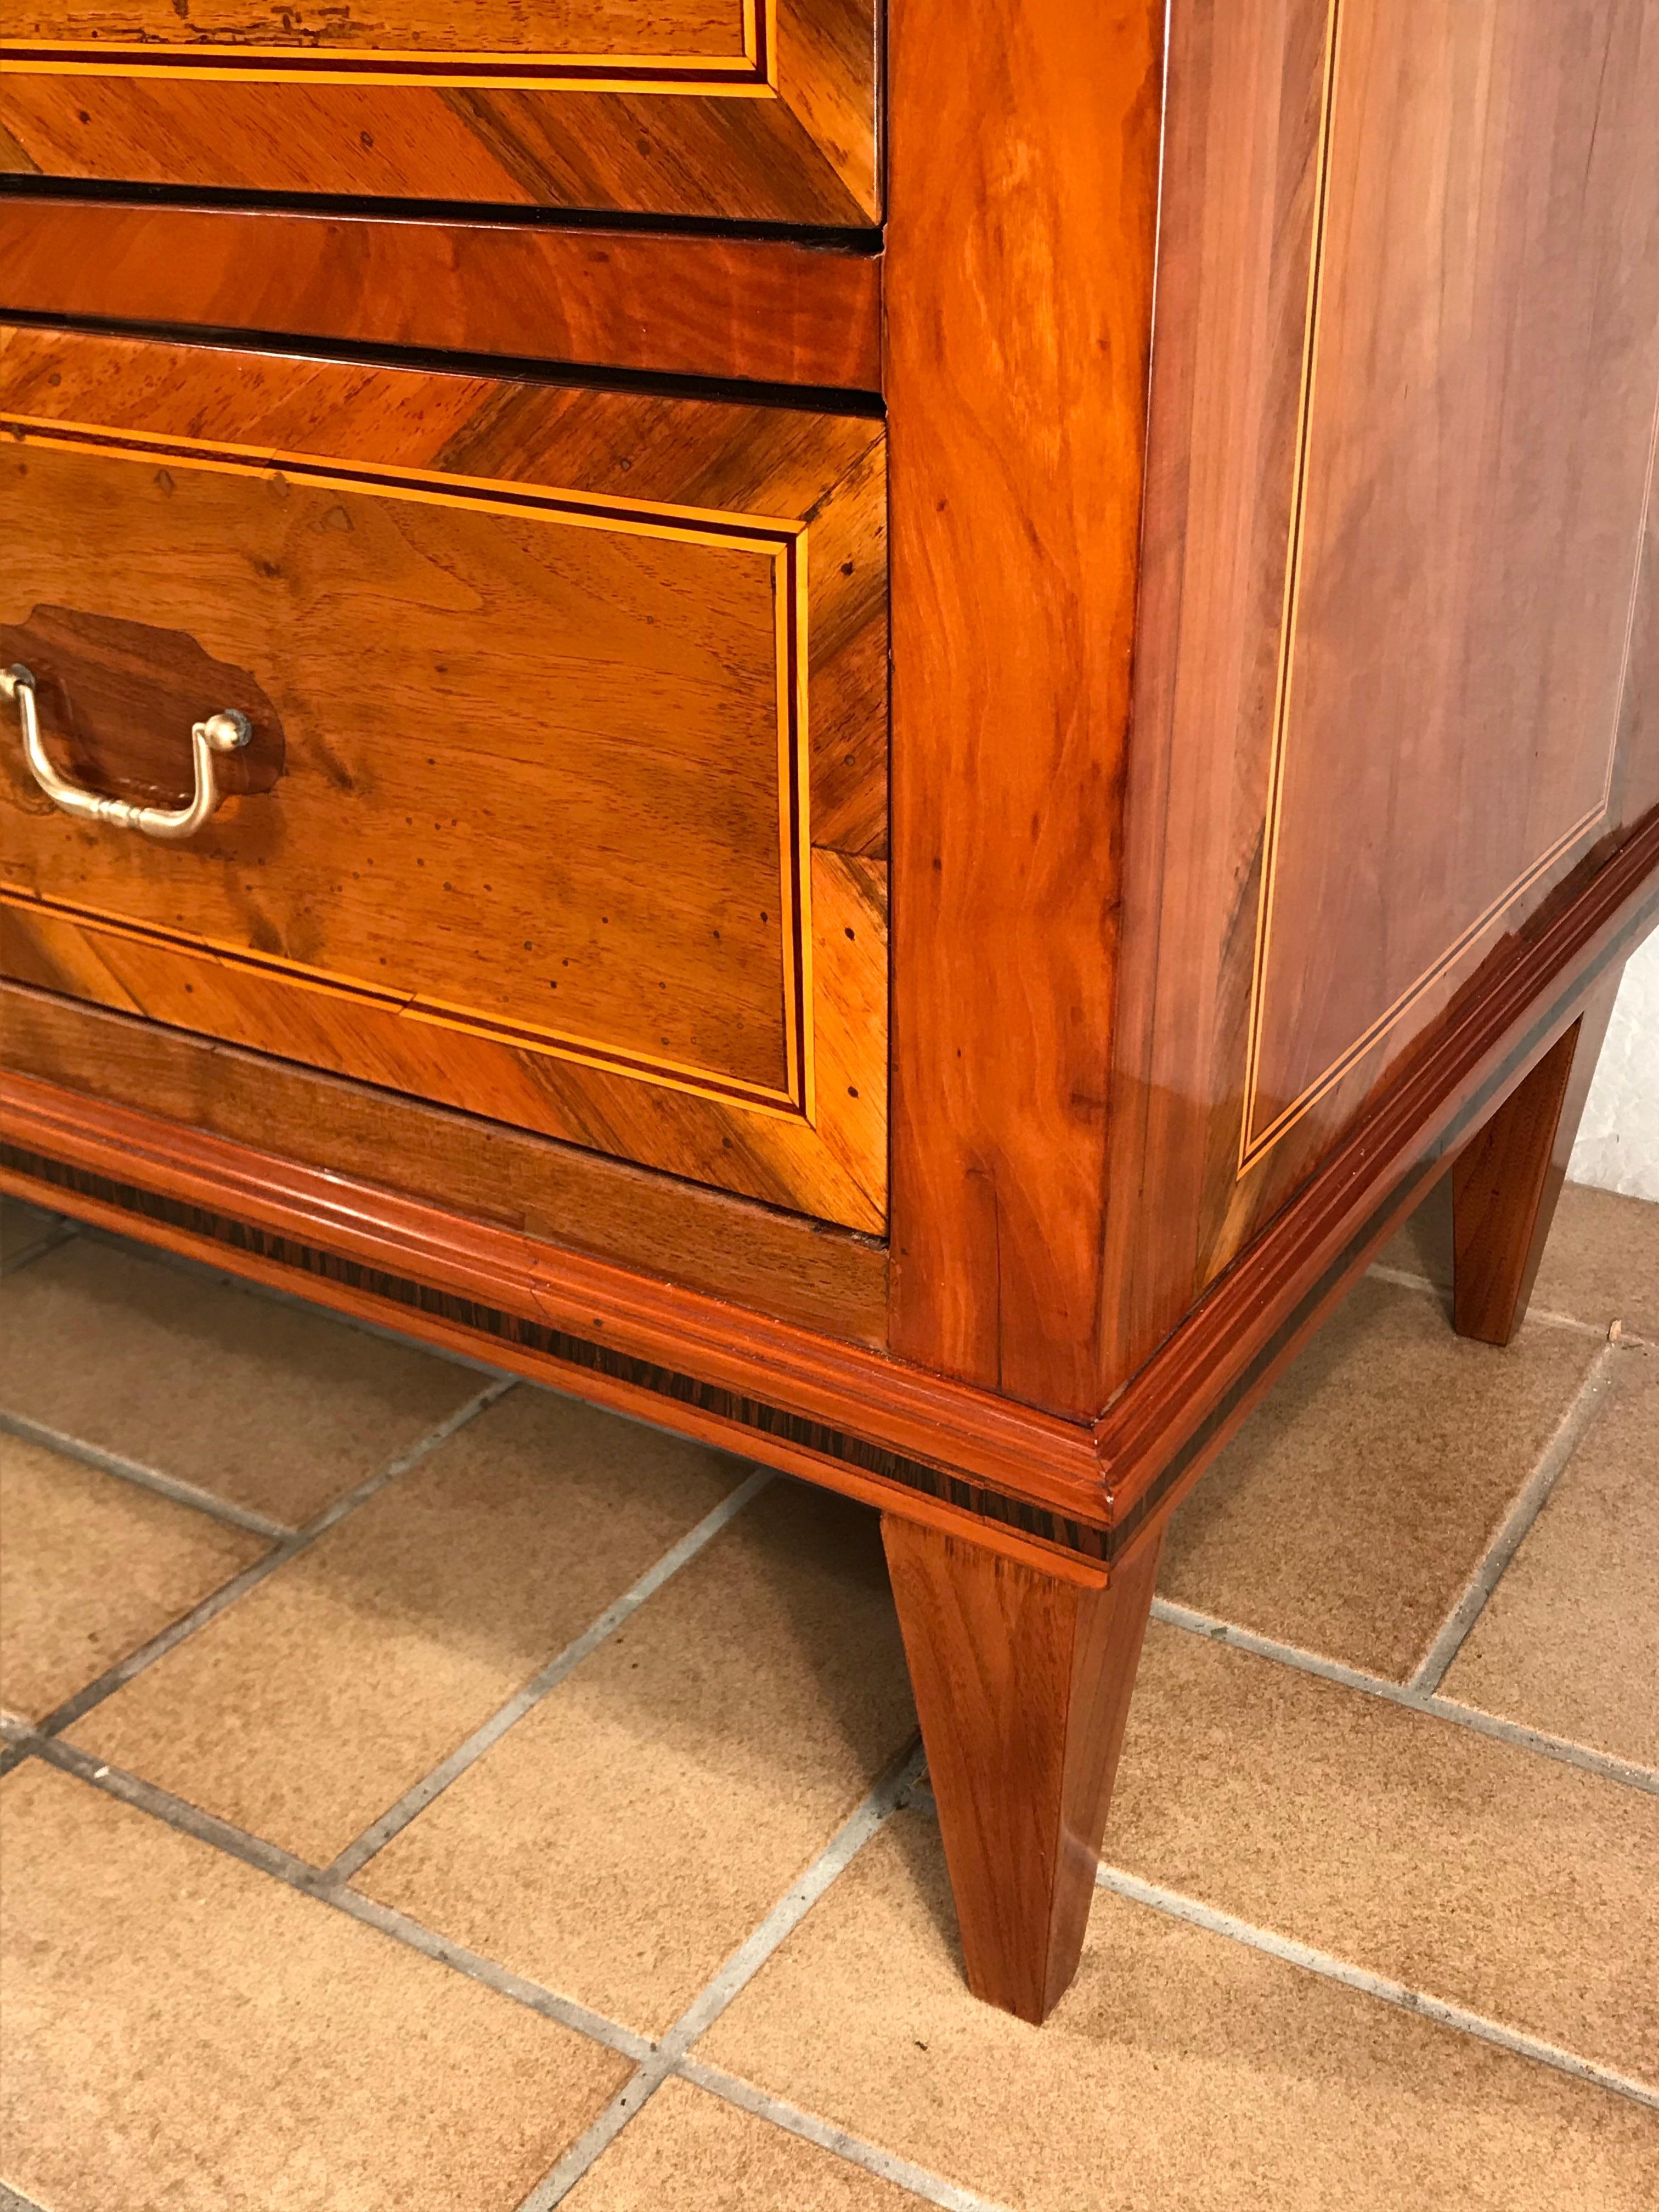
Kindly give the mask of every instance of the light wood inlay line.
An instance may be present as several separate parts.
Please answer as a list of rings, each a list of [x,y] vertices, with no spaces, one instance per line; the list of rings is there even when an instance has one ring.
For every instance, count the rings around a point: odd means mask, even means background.
[[[1263,840],[1263,854],[1251,988],[1239,1176],[1252,1164],[1252,1132],[1257,1093],[1264,1003],[1263,984],[1272,935],[1273,885],[1282,812],[1285,739],[1293,672],[1293,649],[1301,578],[1321,298],[1323,271],[1341,21],[1340,0],[1328,0],[1307,303],[1295,449],[1294,477]]]
[[[781,895],[780,975],[787,1074],[781,1090],[750,1084],[710,1069],[620,1050],[594,1038],[495,1018],[484,1010],[386,992],[365,979],[184,932],[165,931],[101,909],[26,893],[0,892],[0,904],[52,913],[111,934],[166,945],[185,955],[277,973],[294,985],[382,1006],[409,1018],[451,1027],[526,1050],[585,1064],[751,1110],[813,1119],[813,1068],[807,653],[808,593],[807,525],[787,520],[588,495],[243,447],[194,441],[8,414],[0,428],[21,442],[128,459],[164,459],[179,467],[369,492],[377,496],[503,513],[553,524],[719,548],[769,562],[775,615],[779,868]]]
[[[1659,450],[1659,401],[1656,398],[1646,483],[1637,532],[1629,613],[1601,793],[1595,804],[1522,870],[1358,1038],[1264,1127],[1257,1130],[1261,1053],[1294,684],[1294,665],[1302,588],[1310,456],[1316,416],[1316,390],[1343,20],[1343,0],[1330,0],[1319,138],[1307,316],[1295,453],[1295,472],[1263,839],[1263,857],[1252,983],[1237,1178],[1241,1180],[1356,1066],[1513,905],[1604,820],[1611,800],[1640,583],[1642,548],[1652,502],[1655,453]]]
[[[572,52],[525,56],[507,51],[423,51],[381,46],[363,52],[268,42],[232,43],[194,32],[198,43],[11,37],[0,45],[0,74],[259,81],[551,92],[562,90],[775,100],[775,0],[741,0],[740,52],[677,56]]]

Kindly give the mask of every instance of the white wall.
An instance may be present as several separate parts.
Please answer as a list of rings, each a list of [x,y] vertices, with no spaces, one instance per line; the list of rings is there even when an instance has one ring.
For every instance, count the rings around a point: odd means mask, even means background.
[[[1650,937],[1628,963],[1569,1169],[1571,1179],[1659,1202],[1659,933]]]

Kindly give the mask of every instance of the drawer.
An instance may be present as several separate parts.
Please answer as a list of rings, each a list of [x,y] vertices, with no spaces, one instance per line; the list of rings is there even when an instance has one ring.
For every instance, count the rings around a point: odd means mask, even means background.
[[[210,761],[218,805],[178,841],[60,810],[23,761],[20,699],[6,708],[0,902],[6,973],[21,981],[483,1115],[866,1231],[884,1224],[886,1161],[886,600],[883,428],[875,419],[17,330],[1,341],[0,665],[27,665],[51,772],[130,807],[181,808],[196,788],[191,730],[216,714],[245,717],[248,742]]]
[[[878,219],[876,0],[475,0],[463,11],[428,0],[375,0],[368,7],[303,9],[265,0],[11,0],[0,40],[0,145],[15,141],[14,168],[27,173],[173,185],[569,207],[862,228]]]

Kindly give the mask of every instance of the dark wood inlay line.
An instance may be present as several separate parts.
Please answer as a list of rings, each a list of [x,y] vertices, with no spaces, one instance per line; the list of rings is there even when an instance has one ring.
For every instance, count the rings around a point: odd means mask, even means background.
[[[911,1491],[1082,1557],[1104,1561],[1111,1557],[1109,1532],[1054,1513],[853,1434],[580,1336],[129,1184],[0,1141],[0,1166],[31,1184],[48,1206],[52,1191],[81,1195],[137,1219],[165,1224],[204,1243],[247,1254],[304,1277],[321,1278],[391,1308],[431,1317],[477,1339],[477,1357],[489,1358],[490,1344],[508,1346],[567,1369],[585,1370],[659,1399],[685,1405],[743,1430]]]

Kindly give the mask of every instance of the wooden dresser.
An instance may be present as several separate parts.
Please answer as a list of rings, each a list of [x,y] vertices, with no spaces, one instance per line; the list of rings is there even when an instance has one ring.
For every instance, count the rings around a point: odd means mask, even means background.
[[[198,0],[11,0],[0,35],[0,583],[5,1188],[719,1443],[879,1506],[975,1990],[1041,2020],[1072,1977],[1167,1516],[1261,1392],[1438,1176],[1455,1177],[1460,1329],[1501,1346],[1522,1315],[1621,963],[1659,915],[1659,0],[383,0],[354,9]]]

